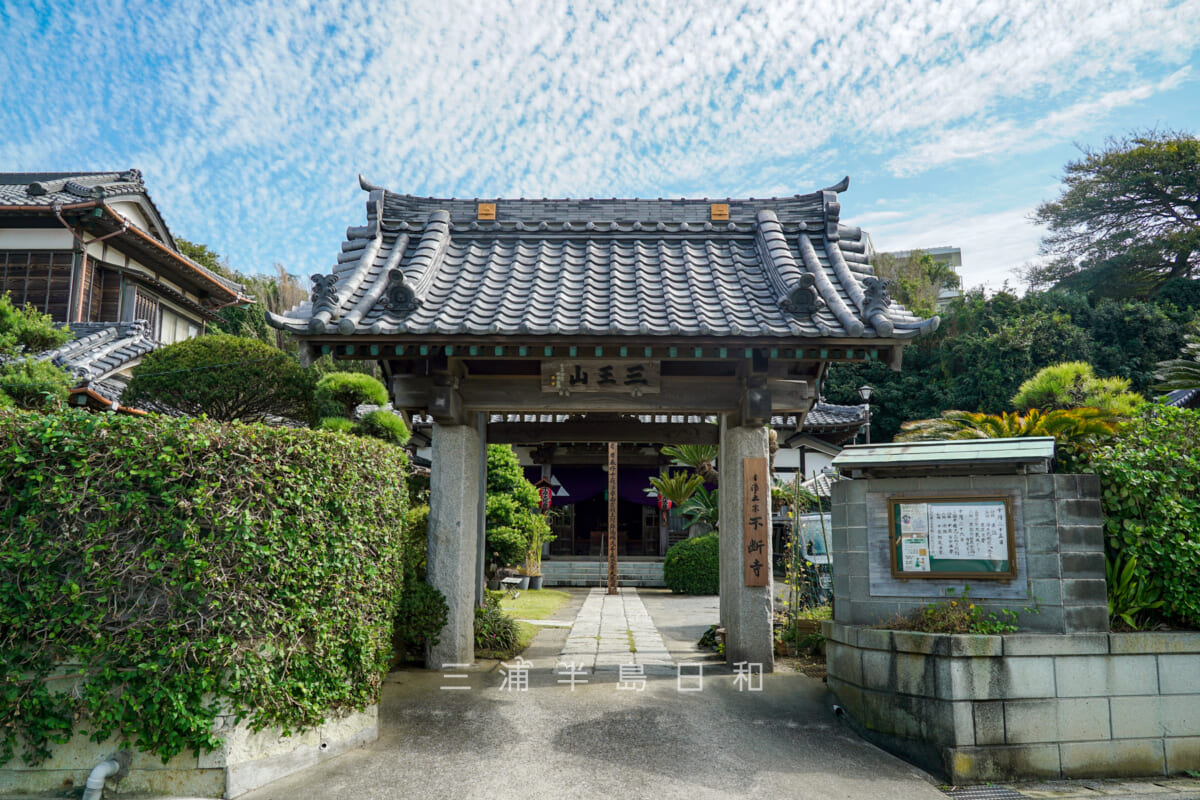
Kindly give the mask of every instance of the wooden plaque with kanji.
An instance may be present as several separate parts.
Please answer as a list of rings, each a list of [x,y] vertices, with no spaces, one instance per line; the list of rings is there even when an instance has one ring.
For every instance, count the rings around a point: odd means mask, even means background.
[[[744,496],[743,509],[745,586],[766,586],[770,583],[771,570],[769,542],[771,534],[770,503],[770,483],[767,458],[751,458],[743,459]]]

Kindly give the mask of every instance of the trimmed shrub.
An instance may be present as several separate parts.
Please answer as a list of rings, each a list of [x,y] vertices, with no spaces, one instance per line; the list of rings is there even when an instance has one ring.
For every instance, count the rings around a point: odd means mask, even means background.
[[[133,378],[122,396],[122,404],[176,416],[206,416],[215,421],[259,421],[281,418],[311,423],[314,417],[312,402],[315,373],[301,366],[296,356],[281,351],[258,340],[221,334],[210,334],[169,345],[147,354],[133,370]]]
[[[440,640],[439,636],[448,619],[448,606],[441,592],[423,581],[415,581],[405,585],[397,610],[395,621],[395,632],[393,642],[398,655],[403,653],[416,658],[422,657],[426,646],[437,645]]]
[[[154,416],[99,415],[70,410],[48,415],[0,411],[0,588],[0,763],[8,762],[20,742],[24,761],[36,765],[80,726],[98,739],[114,734],[165,760],[187,749],[199,752],[219,745],[211,730],[219,712],[292,731],[315,725],[331,712],[364,708],[377,700],[390,656],[393,625],[402,584],[406,457],[402,450],[378,442],[289,429]],[[45,680],[65,671],[67,680]]]
[[[495,563],[501,566],[514,566],[519,564],[524,560],[529,541],[527,534],[514,528],[505,526],[497,526],[487,528],[486,539],[487,551]]]
[[[1133,420],[1120,429],[1111,445],[1100,448],[1091,458],[1091,469],[1101,477],[1106,544],[1111,558],[1125,565],[1134,563],[1123,591],[1136,593],[1138,583],[1146,584],[1145,594],[1164,601],[1159,612],[1189,627],[1200,628],[1200,412],[1147,403]]]
[[[324,417],[316,424],[316,429],[324,431],[348,434],[354,433],[355,425],[351,420],[343,417],[331,416]]]
[[[720,586],[719,571],[719,538],[717,534],[709,534],[681,541],[669,549],[664,560],[664,582],[675,593],[698,595],[707,595],[718,594]]]
[[[396,445],[404,445],[409,440],[410,432],[400,417],[390,411],[380,409],[366,414],[359,422],[359,429],[362,434]]]
[[[27,358],[16,360],[0,365],[0,398],[7,398],[17,407],[32,410],[52,410],[65,403],[72,385],[70,377],[66,371],[48,362]]]
[[[358,405],[366,404],[385,405],[388,401],[387,389],[374,377],[365,373],[349,372],[333,372],[325,375],[316,383],[315,400],[318,408],[322,409],[322,413],[332,413],[332,407],[336,407],[348,419],[353,418],[355,409]]]

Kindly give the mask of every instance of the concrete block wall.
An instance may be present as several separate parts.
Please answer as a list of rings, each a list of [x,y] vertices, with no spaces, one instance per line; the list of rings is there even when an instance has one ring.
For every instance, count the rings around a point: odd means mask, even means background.
[[[957,636],[871,629],[826,622],[828,682],[851,721],[866,737],[957,784],[1023,778],[1073,778],[1168,775],[1200,769],[1200,634],[1188,632],[1112,634]]]
[[[865,479],[839,482],[833,486],[831,547],[834,566],[834,621],[845,624],[874,625],[946,597],[949,588],[961,594],[964,584],[971,585],[970,595],[983,609],[1008,609],[1018,612],[1021,629],[1050,633],[1107,632],[1108,623],[1099,478],[1091,475],[1029,474]],[[932,494],[951,496],[1006,495],[1013,499],[1018,572],[1015,581],[971,580],[901,580],[891,577],[887,517],[888,498]],[[1028,613],[1023,609],[1036,607],[1039,613]]]

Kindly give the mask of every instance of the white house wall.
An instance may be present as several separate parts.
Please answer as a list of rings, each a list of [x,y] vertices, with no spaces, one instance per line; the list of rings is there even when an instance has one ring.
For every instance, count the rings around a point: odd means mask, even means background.
[[[63,228],[58,229],[0,229],[0,250],[5,251],[40,250],[70,250],[74,245],[74,240],[70,232]]]

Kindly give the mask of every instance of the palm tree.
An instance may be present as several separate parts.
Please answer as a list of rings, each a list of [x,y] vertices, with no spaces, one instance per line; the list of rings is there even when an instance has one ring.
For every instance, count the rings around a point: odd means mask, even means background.
[[[1185,342],[1182,355],[1187,357],[1159,362],[1155,377],[1160,382],[1153,388],[1163,391],[1188,390],[1200,388],[1200,336],[1189,334],[1185,336]]]
[[[1095,408],[1083,407],[1046,411],[1031,409],[1024,414],[1009,412],[997,415],[953,410],[944,412],[939,418],[911,421],[903,424],[895,441],[927,441],[1051,436],[1055,438],[1062,466],[1067,469],[1078,465],[1078,460],[1112,435],[1121,421],[1121,415]]]

